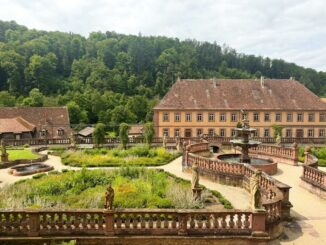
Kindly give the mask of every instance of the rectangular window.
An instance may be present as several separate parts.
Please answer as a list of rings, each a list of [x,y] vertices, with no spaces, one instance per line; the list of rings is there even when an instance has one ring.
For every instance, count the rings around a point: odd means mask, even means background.
[[[297,116],[297,120],[298,122],[302,122],[303,120],[303,114],[302,113],[298,113]]]
[[[259,129],[256,129],[254,132],[253,136],[255,137],[259,137]]]
[[[169,120],[169,113],[165,112],[163,115],[163,120],[164,122],[168,122]]]
[[[242,115],[242,120],[244,120],[247,116],[246,112],[245,114],[244,112]]]
[[[203,120],[203,114],[202,113],[198,113],[197,116],[197,120],[198,122],[202,122]]]
[[[325,122],[325,118],[326,118],[324,113],[320,113],[319,116],[319,121],[321,122]]]
[[[292,114],[293,113],[287,113],[287,122],[292,122],[293,119]]]
[[[225,136],[225,129],[220,129],[220,136],[223,137]]]
[[[209,113],[208,118],[209,122],[214,122],[215,120],[215,114],[213,113]]]
[[[164,128],[163,131],[163,136],[169,137],[169,129],[168,128]]]
[[[270,121],[270,114],[269,113],[265,113],[264,116],[264,121],[266,122]]]
[[[270,130],[268,129],[264,129],[264,137],[270,137]]]
[[[275,116],[275,121],[280,122],[281,120],[281,113],[276,113]]]
[[[286,136],[287,138],[291,138],[292,136],[292,129],[286,129]]]
[[[231,132],[231,136],[234,137],[236,136],[236,130],[232,129]]]
[[[236,113],[232,113],[231,116],[231,120],[232,122],[236,122],[237,120],[237,114]]]
[[[175,114],[175,122],[180,122],[181,120],[181,116],[179,112],[178,112],[176,113]]]
[[[325,137],[325,129],[319,129],[319,137]]]
[[[314,130],[312,129],[308,129],[308,137],[314,137]]]
[[[221,113],[220,116],[220,121],[225,122],[226,121],[226,117],[225,113]]]
[[[186,113],[186,122],[191,122],[192,120],[191,113]]]
[[[215,130],[213,129],[209,129],[208,132],[209,136],[215,136]]]
[[[308,121],[310,122],[314,122],[315,120],[315,114],[313,113],[309,113],[308,116]]]
[[[204,131],[200,128],[198,129],[197,130],[197,137],[198,137],[202,136],[203,132]]]
[[[180,129],[175,129],[174,132],[174,137],[180,137]]]
[[[253,115],[253,121],[255,122],[259,122],[259,113],[255,112]]]

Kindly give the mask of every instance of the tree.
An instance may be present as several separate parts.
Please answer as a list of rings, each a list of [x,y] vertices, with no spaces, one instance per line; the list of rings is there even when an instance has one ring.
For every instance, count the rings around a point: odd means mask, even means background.
[[[0,107],[11,107],[15,106],[16,101],[14,96],[10,95],[9,92],[5,91],[1,91],[0,94]]]
[[[105,125],[103,123],[99,123],[97,124],[96,125],[93,133],[93,137],[95,145],[98,147],[102,144],[104,143],[105,139],[106,132],[105,129]]]
[[[75,103],[77,102],[71,101],[67,104],[67,106],[69,114],[70,122],[71,124],[86,123],[88,122],[87,113],[86,111],[81,109],[78,104]]]
[[[144,124],[144,128],[143,135],[147,144],[150,146],[151,145],[154,134],[154,128],[153,123],[149,122],[148,122]]]
[[[42,107],[44,102],[44,98],[43,94],[38,90],[40,89],[34,88],[29,93],[29,97],[25,98],[23,101],[23,105],[35,107]]]
[[[274,124],[273,126],[272,124],[273,132],[273,137],[276,139],[278,135],[281,137],[282,137],[282,131],[283,127],[279,125]]]
[[[121,123],[119,127],[119,135],[120,141],[122,145],[123,148],[126,149],[128,141],[128,134],[130,127],[129,125],[125,123]]]

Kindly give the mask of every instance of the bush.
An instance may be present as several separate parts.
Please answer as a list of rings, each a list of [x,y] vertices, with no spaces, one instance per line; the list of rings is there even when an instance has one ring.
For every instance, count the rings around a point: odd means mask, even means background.
[[[30,147],[29,144],[24,144],[23,147],[25,148],[29,148]]]
[[[33,175],[33,177],[31,178],[35,179],[39,179],[45,176],[47,176],[47,174],[45,173],[41,173]]]

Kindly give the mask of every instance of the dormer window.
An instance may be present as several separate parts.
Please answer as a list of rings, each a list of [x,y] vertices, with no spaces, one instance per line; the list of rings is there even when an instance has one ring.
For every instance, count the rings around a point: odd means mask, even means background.
[[[57,135],[59,136],[63,136],[64,134],[64,129],[61,128],[57,130]]]
[[[41,137],[43,137],[47,136],[48,131],[46,129],[42,129],[40,132]]]

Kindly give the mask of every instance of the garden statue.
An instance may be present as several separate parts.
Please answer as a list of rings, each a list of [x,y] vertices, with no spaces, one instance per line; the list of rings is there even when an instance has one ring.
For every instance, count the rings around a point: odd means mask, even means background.
[[[70,139],[70,148],[72,149],[76,149],[76,141],[75,136],[73,132],[71,132]]]
[[[106,204],[105,203],[105,208],[110,209],[108,210],[113,210],[114,193],[114,190],[111,185],[111,183],[107,188],[107,190],[105,194]]]
[[[1,141],[1,162],[8,162],[8,154],[6,150],[6,145],[3,139]]]
[[[262,202],[261,191],[259,183],[259,181],[262,171],[257,169],[251,177],[250,180],[250,186],[251,202],[251,206],[253,210],[257,210],[262,209]]]
[[[176,139],[176,150],[179,151],[180,151],[181,148],[180,147],[181,141],[179,136],[177,136]]]
[[[194,163],[192,167],[192,179],[191,183],[193,195],[194,200],[197,200],[201,198],[201,195],[202,189],[199,185],[199,172],[197,163]]]
[[[276,139],[276,145],[281,145],[281,138],[280,134],[277,134]]]
[[[167,140],[165,133],[163,136],[163,147],[166,148]]]

